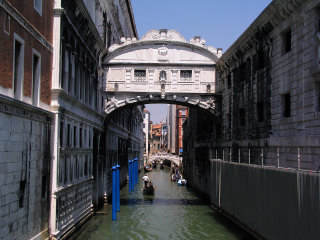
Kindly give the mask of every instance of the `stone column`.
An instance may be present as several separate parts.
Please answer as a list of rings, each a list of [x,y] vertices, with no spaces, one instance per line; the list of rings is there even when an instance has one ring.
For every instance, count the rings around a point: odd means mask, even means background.
[[[148,74],[149,78],[148,81],[149,91],[152,91],[154,88],[154,71],[156,70],[152,69],[148,69]]]
[[[125,83],[126,89],[130,89],[131,87],[131,80],[135,77],[133,76],[134,72],[134,71],[131,70],[133,69],[125,69]]]
[[[200,72],[202,71],[198,70],[194,70],[194,88],[195,90],[199,90],[200,88],[201,81],[200,80]]]
[[[178,77],[177,73],[178,75],[178,70],[171,70],[172,72],[172,90],[174,93],[177,89],[177,85]]]
[[[61,41],[61,17],[63,10],[61,7],[61,0],[56,0],[58,1],[55,1],[54,9],[53,28],[53,47],[54,45],[53,51],[52,72],[52,88],[55,89],[60,88],[60,80],[59,82],[60,76],[60,67],[61,45],[60,47]]]

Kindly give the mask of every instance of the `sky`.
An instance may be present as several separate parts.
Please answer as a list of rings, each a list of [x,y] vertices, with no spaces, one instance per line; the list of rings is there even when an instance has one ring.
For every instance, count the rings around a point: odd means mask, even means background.
[[[199,36],[206,40],[206,45],[221,49],[224,53],[250,25],[271,2],[271,0],[180,0],[131,0],[136,26],[138,33],[138,37],[141,38],[150,30],[159,29],[177,30],[188,42],[194,36]],[[167,104],[153,104],[145,106],[151,113],[151,120],[156,123],[166,120]]]

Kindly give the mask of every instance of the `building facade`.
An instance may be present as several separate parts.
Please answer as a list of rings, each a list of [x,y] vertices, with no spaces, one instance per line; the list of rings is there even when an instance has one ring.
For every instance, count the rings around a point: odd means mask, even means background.
[[[144,109],[143,112],[143,125],[144,143],[144,159],[148,159],[149,154],[150,150],[150,135],[151,125],[150,121],[151,117],[151,113],[146,109]]]
[[[158,123],[160,124],[152,124],[151,127],[151,136],[152,134],[150,145],[151,145],[150,150],[151,148],[151,154],[155,154],[161,151],[161,133],[162,123]]]
[[[49,196],[51,161],[51,141],[53,120],[53,115],[50,111],[51,95],[51,65],[53,48],[52,43],[52,1],[47,0],[37,1],[25,1],[3,0],[0,4],[0,53],[1,57],[0,66],[0,187],[0,239],[10,239],[43,238],[48,237],[48,222],[50,206]]]
[[[184,129],[183,125],[184,123],[187,119],[189,114],[189,110],[187,107],[179,105],[177,105],[176,108],[176,124],[177,128],[176,133],[177,133],[176,138],[176,152],[180,155],[184,154],[183,153],[183,135]]]
[[[109,149],[118,149],[128,145],[117,140],[113,143],[109,141],[107,120],[106,119],[104,99],[106,90],[105,85],[108,80],[102,63],[109,47],[115,43],[119,43],[122,36],[137,37],[130,1],[81,0],[81,1],[58,0],[54,2],[53,47],[54,45],[52,72],[52,99],[51,108],[54,113],[54,134],[51,194],[50,235],[56,238],[60,238],[68,234],[73,230],[75,225],[84,220],[102,205],[110,189],[110,162],[120,157],[111,155]],[[122,124],[119,128],[127,132],[122,122],[114,121],[115,125]]]
[[[169,153],[176,154],[176,105],[172,104],[168,104],[167,120],[168,126],[168,151]]]
[[[320,1],[282,1],[274,0],[270,4],[238,39],[222,56],[217,63],[217,70],[219,77],[217,83],[217,89],[221,96],[222,116],[212,116],[212,127],[207,126],[207,130],[197,128],[206,125],[206,119],[201,119],[202,112],[195,112],[192,108],[188,121],[188,130],[184,135],[184,143],[186,150],[184,154],[184,169],[186,174],[195,187],[206,193],[209,159],[220,159],[226,161],[272,167],[289,171],[294,170],[317,171],[320,165],[319,99],[319,74],[320,70],[319,59],[319,17]]]
[[[106,165],[103,169],[103,179],[104,185],[101,189],[101,194],[104,194],[105,198],[110,198],[112,191],[112,176],[111,167],[120,164],[120,185],[122,186],[127,183],[128,169],[128,161],[138,157],[140,169],[143,165],[142,163],[144,151],[143,115],[143,106],[137,106],[139,107],[124,108],[112,114],[107,118],[106,125],[106,143],[104,145],[106,149]]]
[[[318,144],[320,139],[319,116],[319,41],[317,37],[319,32],[319,1],[304,1],[273,1],[260,15],[220,59],[217,65],[221,78],[223,111],[222,116],[224,147],[232,147],[231,154],[232,159],[247,162],[250,150],[250,162],[262,165],[269,165],[287,168],[317,170],[320,165],[320,149]]]
[[[168,139],[167,137],[168,131],[167,129],[168,127],[166,122],[164,122],[163,124],[162,122],[161,129],[161,150],[167,152],[167,143]]]

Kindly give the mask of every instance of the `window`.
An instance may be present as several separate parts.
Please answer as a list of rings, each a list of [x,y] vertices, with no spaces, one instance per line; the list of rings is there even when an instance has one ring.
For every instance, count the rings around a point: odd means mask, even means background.
[[[166,71],[162,70],[163,71],[160,71],[159,77],[159,81],[164,80],[168,79],[167,78],[167,74]]]
[[[284,94],[281,96],[282,100],[281,98],[282,112],[282,116],[286,118],[291,116],[291,98],[290,93],[286,93],[288,94]]]
[[[316,88],[315,93],[315,105],[316,109],[315,110],[319,112],[320,112],[320,82],[316,82],[315,85]]]
[[[47,176],[42,176],[42,189],[41,193],[42,199],[46,198],[47,196],[47,189],[48,191],[47,185],[48,181],[47,183]]]
[[[211,85],[209,83],[207,86],[207,92],[211,92]]]
[[[34,50],[33,59],[32,65],[33,63],[32,74],[32,102],[34,106],[39,106],[39,102],[40,82],[41,61],[40,54],[39,54]]]
[[[290,51],[291,49],[291,29],[289,29],[282,33],[282,53],[284,54]]]
[[[24,196],[25,192],[26,182],[25,180],[21,180],[20,183],[19,198],[19,208],[21,208],[25,205],[23,204],[24,202]]]
[[[231,87],[231,74],[228,74],[227,79],[227,84],[229,90]]]
[[[88,156],[85,156],[84,169],[84,175],[87,176],[88,174]]]
[[[59,164],[58,173],[58,182],[60,186],[64,181],[65,179],[64,180],[65,170],[65,156],[61,156],[60,154]]]
[[[77,128],[78,127],[74,126],[74,130],[73,135],[74,133],[73,138],[74,136],[73,141],[73,147],[75,148],[77,145]]]
[[[73,181],[73,169],[74,159],[72,158],[67,158],[67,166],[66,171],[68,168],[68,181],[71,182]]]
[[[191,81],[192,79],[192,70],[181,70],[180,73],[180,80],[183,81]]]
[[[265,56],[264,51],[262,46],[261,45],[257,51],[257,69],[261,69],[265,67]]]
[[[264,120],[264,102],[258,102],[257,105],[257,116],[258,122],[263,122]]]
[[[42,0],[34,0],[34,8],[41,16],[42,14]]]
[[[67,124],[67,144],[65,144],[69,147],[71,147],[71,128],[70,124]]]
[[[64,141],[63,140],[64,136],[63,132],[64,134],[64,124],[61,120],[60,125],[60,147],[63,147],[64,145]]]
[[[4,13],[4,32],[8,35],[10,35],[10,17],[5,11]]]
[[[89,145],[88,143],[90,149],[91,145],[91,131],[89,129]]]
[[[146,81],[146,70],[134,70],[134,80],[137,81]]]
[[[83,143],[82,132],[82,128],[80,128],[79,131],[79,147],[82,148]]]
[[[240,126],[245,126],[245,109],[244,108],[240,108],[239,111],[239,120]]]
[[[14,52],[13,57],[14,55],[13,64],[13,85],[14,97],[17,99],[21,100],[22,98],[22,92],[23,86],[22,88],[23,83],[24,59],[24,41],[19,37],[15,34],[14,39],[15,37],[14,44]]]
[[[181,110],[181,115],[184,116],[186,115],[186,110],[184,109]]]

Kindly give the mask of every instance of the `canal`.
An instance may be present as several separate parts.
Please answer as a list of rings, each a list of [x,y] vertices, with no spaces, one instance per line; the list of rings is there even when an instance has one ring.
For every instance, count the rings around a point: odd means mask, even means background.
[[[203,239],[226,240],[241,239],[254,239],[236,225],[226,219],[218,213],[213,210],[208,204],[200,198],[190,189],[184,186],[178,186],[177,183],[170,181],[170,169],[166,168],[162,170],[158,168],[152,172],[148,173],[156,189],[154,196],[147,196],[142,193],[142,173],[139,177],[139,183],[136,187],[134,192],[129,194],[127,186],[122,189],[120,193],[121,208],[117,215],[117,221],[112,221],[111,216],[111,205],[107,206],[103,210],[104,214],[97,214],[86,223],[77,233],[73,235],[72,239],[89,240],[89,239],[96,240],[104,239],[121,240],[131,239],[135,240],[168,239],[178,239],[185,240],[194,239],[198,240]]]

